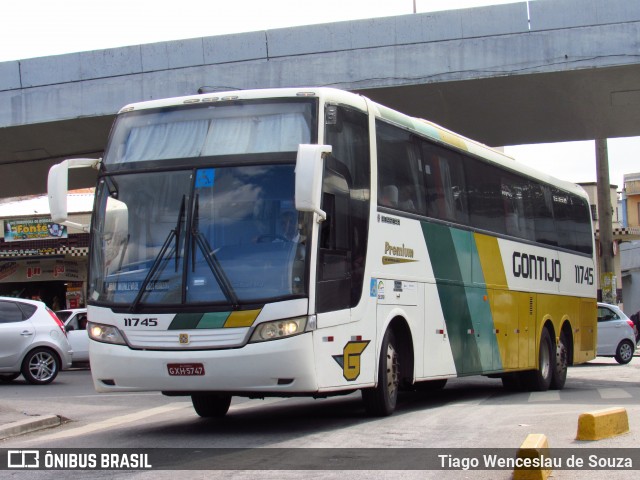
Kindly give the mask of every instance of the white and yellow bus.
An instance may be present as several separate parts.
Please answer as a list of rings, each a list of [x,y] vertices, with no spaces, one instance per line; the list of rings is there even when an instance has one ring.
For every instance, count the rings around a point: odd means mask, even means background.
[[[190,396],[197,414],[206,418],[226,415],[232,396],[327,396],[361,390],[367,413],[386,416],[394,411],[399,390],[442,388],[448,378],[472,375],[500,376],[505,386],[533,390],[562,389],[569,366],[595,357],[596,295],[593,234],[587,197],[578,186],[522,166],[503,154],[426,121],[406,116],[358,95],[330,88],[254,90],[214,93],[131,104],[118,113],[103,160],[67,160],[50,169],[49,190],[53,217],[64,221],[67,168],[92,164],[100,168],[92,223],[88,293],[91,371],[98,392],[160,391],[165,394]]]

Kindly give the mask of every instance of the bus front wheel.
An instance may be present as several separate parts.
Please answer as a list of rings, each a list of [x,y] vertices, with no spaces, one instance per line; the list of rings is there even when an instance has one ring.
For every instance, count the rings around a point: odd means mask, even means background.
[[[400,358],[394,333],[390,328],[386,332],[382,342],[378,372],[378,381],[376,387],[362,390],[362,396],[366,412],[372,416],[389,416],[395,409],[397,400],[400,375]]]
[[[195,394],[191,396],[192,402],[194,409],[199,416],[205,418],[220,418],[225,416],[228,411],[231,401],[231,395],[217,394]]]

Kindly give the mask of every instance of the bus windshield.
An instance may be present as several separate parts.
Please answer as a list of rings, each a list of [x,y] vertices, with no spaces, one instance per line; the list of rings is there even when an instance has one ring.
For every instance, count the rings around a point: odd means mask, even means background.
[[[125,306],[133,311],[137,309],[201,305],[235,308],[306,295],[306,231],[310,216],[296,212],[294,202],[294,162],[298,144],[314,142],[317,101],[312,99],[271,99],[213,102],[129,111],[118,115],[105,155],[93,219],[90,280],[91,299],[95,304]]]
[[[130,305],[132,309],[152,305],[213,304],[234,307],[301,296],[306,293],[306,237],[309,215],[296,212],[294,202],[294,165],[260,165],[212,168],[200,168],[166,172],[150,172],[102,177],[98,191],[96,221],[94,225],[90,287],[95,303]]]

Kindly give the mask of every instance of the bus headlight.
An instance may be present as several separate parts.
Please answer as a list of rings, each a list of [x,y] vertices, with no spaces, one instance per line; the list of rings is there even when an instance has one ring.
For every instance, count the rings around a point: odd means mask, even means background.
[[[268,341],[287,337],[299,334],[305,332],[306,322],[306,316],[301,318],[288,319],[265,322],[257,325],[250,339],[250,343]]]
[[[90,339],[101,342],[106,343],[122,345],[126,345],[126,342],[117,327],[113,326],[89,322],[87,328]]]

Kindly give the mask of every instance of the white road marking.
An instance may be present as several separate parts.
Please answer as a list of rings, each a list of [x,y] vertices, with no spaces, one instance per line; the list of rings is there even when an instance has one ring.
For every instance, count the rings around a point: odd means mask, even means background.
[[[37,442],[41,442],[51,440],[57,440],[87,434],[106,429],[116,427],[150,417],[190,407],[192,407],[192,403],[190,402],[174,402],[164,406],[149,409],[130,414],[115,417],[83,426],[69,429],[38,437]],[[230,407],[229,411],[239,411],[251,408],[270,405],[288,400],[285,398],[269,398],[267,399],[252,399]]]
[[[602,399],[615,399],[632,398],[632,395],[623,389],[619,388],[601,388],[597,390],[599,394]]]
[[[156,415],[158,415],[192,406],[192,402],[176,402],[164,406],[149,409],[126,415],[119,416],[86,425],[81,427],[73,428],[66,430],[39,437],[36,441],[40,442],[50,440],[56,440],[85,434],[109,428],[115,427]]]
[[[560,392],[552,390],[551,391],[539,392],[531,392],[528,401],[531,402],[537,402],[556,401],[560,401]]]

